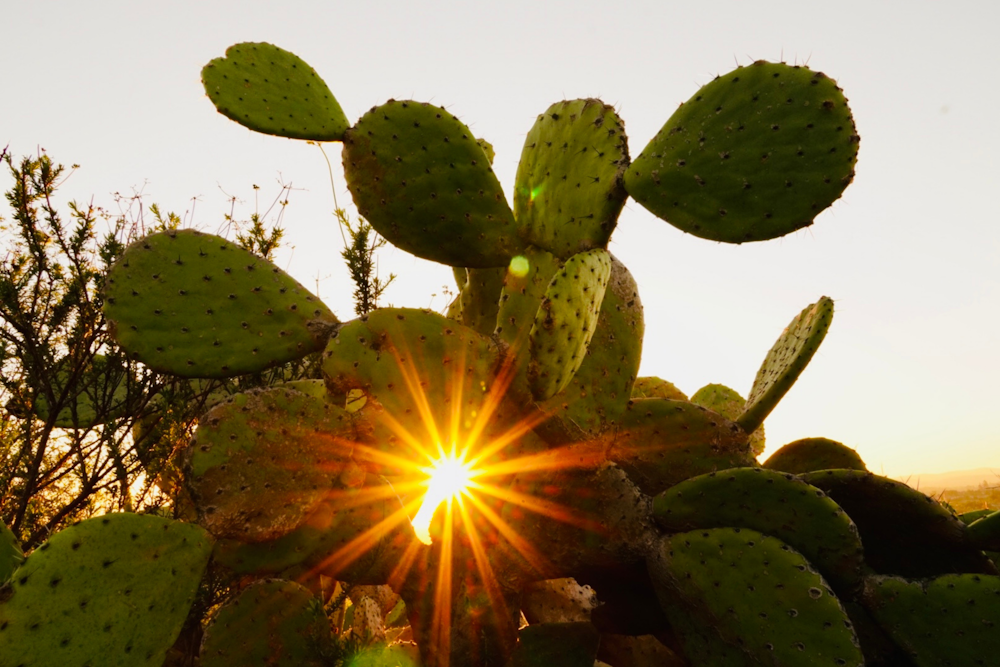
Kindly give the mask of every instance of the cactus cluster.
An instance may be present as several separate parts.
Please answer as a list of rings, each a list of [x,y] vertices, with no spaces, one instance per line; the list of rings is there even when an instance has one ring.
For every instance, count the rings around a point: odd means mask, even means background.
[[[333,665],[321,581],[332,580],[354,600],[352,626],[361,636],[399,638],[398,625],[415,644],[389,643],[359,652],[350,664],[447,666],[743,665],[985,665],[1000,655],[1000,576],[987,550],[1000,549],[997,514],[966,524],[928,496],[869,472],[855,451],[822,437],[791,443],[760,464],[764,421],[808,364],[830,328],[835,304],[824,296],[795,316],[768,353],[746,398],[721,385],[708,385],[690,398],[664,379],[637,377],[643,337],[642,306],[634,279],[606,247],[628,196],[685,233],[730,243],[767,240],[801,228],[839,197],[853,177],[859,141],[845,97],[832,79],[805,67],[759,61],[717,78],[684,103],[637,158],[631,161],[622,119],[596,98],[557,102],[540,115],[527,136],[510,207],[492,169],[492,147],[448,111],[426,103],[391,100],[350,125],[323,80],[302,59],[267,43],[236,44],[202,71],[206,93],[222,114],[254,130],[297,139],[342,142],[346,181],[360,213],[390,242],[420,257],[453,266],[460,291],[447,314],[387,307],[345,324],[284,272],[215,236],[182,230],[146,236],[127,249],[106,278],[106,312],[121,346],[150,367],[186,378],[219,378],[260,371],[322,350],[322,377],[230,396],[207,411],[181,462],[198,525],[124,514],[86,522],[54,536],[24,561],[14,542],[0,533],[0,663],[14,665],[159,664],[177,633],[207,558],[245,578],[243,588],[213,614],[203,636],[201,665]],[[437,452],[457,447],[475,464],[474,485],[461,502],[441,504],[422,543],[410,523],[423,497],[424,469]]]

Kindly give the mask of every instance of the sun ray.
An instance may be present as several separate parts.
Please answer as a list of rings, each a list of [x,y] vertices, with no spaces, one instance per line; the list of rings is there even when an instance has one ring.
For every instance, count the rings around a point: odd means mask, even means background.
[[[552,570],[552,564],[530,543],[500,517],[496,512],[480,499],[472,495],[470,499],[477,509],[500,533],[528,563],[531,567],[540,572],[548,572]]]

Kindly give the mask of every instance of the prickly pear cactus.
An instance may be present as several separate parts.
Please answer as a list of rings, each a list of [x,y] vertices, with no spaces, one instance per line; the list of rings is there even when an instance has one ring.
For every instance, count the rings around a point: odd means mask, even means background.
[[[90,519],[60,532],[29,555],[13,576],[0,602],[0,664],[51,667],[101,665],[126,667],[143,666],[159,667],[182,627],[212,550],[212,541],[202,528],[154,516],[121,513]]]
[[[857,452],[843,444],[826,438],[805,438],[788,443],[777,450],[762,464],[765,468],[797,474],[829,469],[846,469],[867,471],[867,467]]]
[[[738,419],[744,410],[746,402],[738,392],[721,384],[709,384],[695,392],[691,398],[691,402],[714,411],[732,420]],[[765,449],[766,443],[764,428],[763,424],[750,434],[749,441],[751,452],[758,457]]]
[[[10,579],[13,573],[24,560],[24,555],[20,547],[16,537],[7,525],[0,521],[0,585],[2,585]]]

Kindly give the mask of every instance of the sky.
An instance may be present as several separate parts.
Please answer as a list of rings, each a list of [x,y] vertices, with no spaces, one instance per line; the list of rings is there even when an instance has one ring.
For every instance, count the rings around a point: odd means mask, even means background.
[[[723,383],[746,395],[769,348],[795,314],[824,295],[835,299],[836,313],[826,340],[795,386],[766,421],[768,453],[797,438],[824,436],[856,448],[873,472],[898,476],[1000,466],[1000,222],[994,194],[1000,186],[1000,91],[999,3],[984,1],[811,1],[619,2],[521,0],[498,2],[369,0],[362,2],[173,0],[1,2],[5,26],[0,44],[0,144],[17,156],[44,150],[57,162],[80,165],[62,188],[64,198],[117,210],[115,192],[178,213],[188,226],[215,233],[226,231],[225,217],[280,211],[287,238],[277,263],[318,294],[343,320],[352,317],[351,284],[340,259],[341,237],[332,214],[335,203],[351,208],[336,143],[324,147],[334,167],[332,188],[324,157],[315,145],[253,133],[217,113],[199,83],[201,67],[236,41],[267,41],[300,55],[324,78],[351,121],[390,98],[430,102],[447,108],[496,149],[495,169],[509,200],[524,138],[537,115],[555,101],[596,96],[616,108],[624,123],[634,158],[679,105],[716,76],[759,59],[805,64],[836,79],[850,101],[861,140],[855,182],[811,227],[776,240],[737,246],[710,242],[684,234],[629,200],[609,247],[637,278],[647,326],[640,374],[667,378],[690,395],[707,383]],[[392,306],[445,308],[455,287],[450,269],[388,247],[379,254],[379,272],[400,276],[384,298]],[[270,208],[287,184],[288,206]]]

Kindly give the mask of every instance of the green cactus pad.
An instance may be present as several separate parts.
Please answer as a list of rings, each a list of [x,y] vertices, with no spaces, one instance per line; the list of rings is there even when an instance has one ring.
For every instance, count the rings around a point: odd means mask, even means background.
[[[662,398],[674,400],[689,400],[687,395],[672,383],[655,376],[648,376],[646,377],[640,377],[636,379],[632,389],[632,398],[636,399],[643,398]]]
[[[681,663],[685,667],[746,667],[757,667],[759,663],[734,645],[728,643],[722,639],[711,624],[704,624],[691,617],[690,612],[676,601],[663,605],[675,637],[687,662]]]
[[[187,229],[153,234],[133,243],[108,272],[105,289],[105,313],[118,344],[152,369],[185,377],[220,378],[258,371],[302,357],[323,347],[326,329],[338,322],[327,307],[278,267],[219,237]]]
[[[593,667],[601,637],[590,622],[571,622],[569,623],[537,623],[521,628],[518,634],[518,644],[509,663],[509,667]]]
[[[228,48],[225,57],[213,59],[202,69],[202,81],[207,94],[220,113],[254,131],[288,138],[319,141],[340,141],[349,125],[345,114],[325,83],[311,67],[296,55],[268,43],[239,43]]]
[[[498,181],[484,153],[469,129],[445,109],[418,102],[392,100],[366,113],[345,135],[343,161],[347,183],[360,213],[383,236],[393,244],[420,257],[454,266],[485,268],[506,266],[522,245],[516,238],[514,219]]]
[[[561,265],[561,261],[549,252],[532,246],[525,249],[511,261],[505,276],[499,300],[495,332],[499,338],[513,348],[513,352],[518,355],[527,348],[529,334],[539,307],[544,297],[549,284]]]
[[[496,327],[499,303],[504,282],[507,271],[506,267],[488,269],[468,269],[467,281],[461,290],[459,297],[461,301],[459,321],[472,329],[485,336],[492,335]]]
[[[200,515],[200,523],[217,537],[237,539],[246,542],[272,541],[294,530],[330,491],[332,482],[348,464],[356,439],[351,417],[346,411],[323,399],[279,386],[237,395],[215,407],[204,416],[185,456],[186,480]]]
[[[821,489],[843,508],[856,524],[865,548],[865,561],[876,573],[914,578],[924,578],[950,573],[973,573],[996,574],[996,567],[982,552],[971,544],[967,527],[946,508],[931,498],[900,482],[862,471],[848,470],[823,470],[799,475],[806,482]]]
[[[772,239],[812,224],[814,217],[835,201],[853,179],[859,140],[847,101],[832,79],[803,67],[759,61],[715,79],[682,104],[625,173],[624,184],[629,194],[650,211],[683,231],[711,240],[735,243]]]
[[[616,428],[627,407],[640,364],[644,331],[644,316],[636,282],[626,267],[612,255],[611,272],[595,329],[583,361],[568,385],[560,392],[538,406],[551,419],[535,428],[549,443],[559,445],[598,437]]]
[[[629,160],[624,124],[611,107],[596,99],[580,99],[555,103],[539,116],[526,138],[515,181],[514,212],[520,236],[525,242],[545,249],[564,259],[586,250],[606,247],[626,197],[621,181]]]
[[[844,511],[821,490],[806,483],[793,475],[755,468],[738,468],[696,477],[680,483],[655,497],[653,507],[654,516],[661,527],[670,532],[690,531],[696,529],[734,527],[749,528],[780,539],[803,554],[838,591],[852,593],[861,586],[863,550],[857,528]]]
[[[625,470],[631,479],[646,494],[655,495],[688,478],[715,471],[754,465],[746,433],[735,424],[714,412],[686,401],[651,398],[632,400],[622,418],[621,426],[610,452],[609,457]]]
[[[992,512],[992,513],[969,524],[969,533],[970,539],[974,545],[981,549],[989,551],[1000,551],[1000,512]]]
[[[855,450],[835,441],[824,438],[805,438],[788,443],[777,450],[761,465],[765,468],[796,474],[829,469],[846,469],[867,471],[864,462]]]
[[[832,299],[823,296],[819,301],[806,307],[790,322],[767,355],[755,378],[753,386],[748,396],[744,412],[734,421],[749,433],[754,432],[793,385],[808,364],[825,337],[832,320],[834,307]]]
[[[812,665],[861,666],[864,661],[850,622],[840,602],[825,581],[802,555],[778,539],[747,529],[719,528],[682,533],[664,538],[647,565],[664,608],[681,606],[700,621],[713,627],[726,642],[740,648],[759,664],[776,665]]]
[[[17,538],[10,529],[4,522],[0,521],[0,586],[10,579],[12,574],[24,561],[24,555],[20,548]]]
[[[958,518],[964,523],[968,525],[994,513],[996,510],[988,508],[974,510],[959,514]]]
[[[871,577],[866,580],[863,602],[872,615],[892,639],[908,653],[917,667],[974,666],[995,664],[1000,651],[1000,633],[996,630],[1000,622],[1000,577],[971,574],[942,576],[926,582],[912,582],[896,577]]]
[[[53,420],[53,425],[58,428],[75,428],[86,429],[120,416],[125,407],[128,390],[127,370],[110,364],[106,355],[97,355],[81,369],[75,371],[69,367],[69,358],[59,361],[55,372],[53,391],[60,408]],[[32,407],[33,415],[45,422],[52,416],[48,398],[40,391]]]
[[[535,317],[535,321],[529,333],[529,346],[531,358],[528,370],[528,379],[535,400],[543,401],[562,391],[570,382],[582,363],[595,330],[611,272],[611,256],[606,250],[597,249],[575,254],[556,273],[551,280]]]
[[[211,540],[202,528],[154,516],[122,513],[89,519],[57,533],[32,553],[15,573],[0,602],[0,664],[7,666],[56,667],[82,667],[95,664],[104,667],[159,667],[185,621],[212,549]]]
[[[735,390],[720,384],[709,384],[698,390],[689,400],[694,403],[714,411],[731,420],[735,420],[744,412],[746,400]],[[761,424],[749,437],[750,449],[754,456],[759,456],[764,450],[766,445],[764,428]]]
[[[278,579],[266,579],[253,582],[219,609],[205,629],[200,653],[201,667],[268,667],[278,664],[289,667],[321,667],[326,664],[322,658],[323,649],[331,644],[330,628],[321,603],[310,590],[297,583]]]

